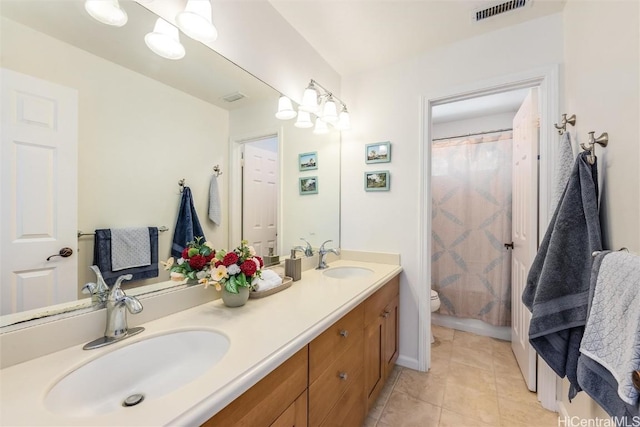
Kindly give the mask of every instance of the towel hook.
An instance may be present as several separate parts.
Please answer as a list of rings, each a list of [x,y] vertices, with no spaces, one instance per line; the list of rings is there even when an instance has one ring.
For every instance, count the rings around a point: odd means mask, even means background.
[[[589,151],[589,156],[587,159],[589,163],[593,165],[596,161],[595,150],[595,143],[603,147],[607,146],[609,141],[607,132],[603,132],[598,138],[593,137],[596,132],[592,131],[587,134],[589,134],[589,138],[587,143],[581,143],[582,150]]]
[[[220,169],[219,165],[215,165],[213,168],[214,173],[216,177],[217,177],[223,174],[222,173]]]
[[[183,193],[185,185],[186,178],[185,180],[184,178],[178,181],[179,189],[180,193]]]
[[[573,126],[575,126],[576,120],[576,115],[574,114],[567,118],[567,114],[562,114],[562,119],[560,125],[556,124],[554,124],[555,128],[558,129],[558,132],[561,136],[566,130],[566,125],[567,123]]]

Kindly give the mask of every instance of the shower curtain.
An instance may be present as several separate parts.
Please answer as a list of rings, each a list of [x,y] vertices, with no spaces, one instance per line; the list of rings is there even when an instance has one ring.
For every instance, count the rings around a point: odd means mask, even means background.
[[[511,322],[511,253],[503,245],[511,241],[511,169],[512,136],[511,132],[464,139],[434,141],[432,148],[432,286],[439,294],[441,302],[439,313],[458,317],[478,319],[495,326],[509,326]]]

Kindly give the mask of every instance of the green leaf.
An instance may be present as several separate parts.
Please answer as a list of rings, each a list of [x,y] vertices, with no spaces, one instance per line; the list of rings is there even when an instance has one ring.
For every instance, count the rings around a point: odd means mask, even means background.
[[[201,249],[200,247],[200,254],[206,257],[210,255],[212,251],[209,247],[205,246],[204,245]]]
[[[228,292],[236,294],[240,293],[239,292],[237,286],[236,277],[232,275],[226,283],[225,288]]]
[[[247,287],[248,284],[245,276],[244,273],[240,273],[237,277],[237,282],[238,286],[245,287]]]

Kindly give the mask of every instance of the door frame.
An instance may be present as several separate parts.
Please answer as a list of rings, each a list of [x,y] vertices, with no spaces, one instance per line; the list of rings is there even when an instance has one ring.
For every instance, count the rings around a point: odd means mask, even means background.
[[[240,242],[242,234],[242,183],[243,167],[229,167],[230,172],[229,183],[229,239],[228,246],[229,248],[237,246]],[[283,149],[282,128],[273,128],[229,137],[229,149],[230,165],[235,165],[242,166],[243,144],[266,138],[276,137],[278,142],[278,163],[281,164],[281,154]],[[282,167],[279,167],[278,176],[278,182],[277,219],[277,229],[282,231]],[[282,233],[278,232],[276,238],[276,243],[278,248],[282,248]]]
[[[555,156],[557,149],[555,129],[552,125],[559,115],[559,64],[548,66],[471,83],[465,85],[438,89],[421,97],[420,132],[419,156],[421,160],[420,175],[420,239],[418,244],[420,283],[431,284],[431,235],[432,231],[431,210],[431,111],[433,106],[480,96],[536,86],[539,88],[540,136],[538,171],[539,186],[538,211],[538,241],[542,241],[542,236],[550,220],[549,206],[552,187],[552,172],[555,166]],[[430,298],[431,286],[419,286],[418,291],[418,369],[425,372],[430,366],[431,351],[430,338],[431,325]],[[551,381],[539,381],[538,398],[545,408],[556,410],[557,404],[555,380]],[[539,375],[555,375],[552,371],[539,373]]]

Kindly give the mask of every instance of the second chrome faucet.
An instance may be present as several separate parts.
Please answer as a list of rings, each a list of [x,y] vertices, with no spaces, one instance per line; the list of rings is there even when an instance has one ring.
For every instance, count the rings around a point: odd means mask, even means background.
[[[328,239],[327,241],[323,242],[318,251],[318,266],[315,268],[318,270],[329,268],[326,262],[326,255],[329,253],[333,253],[336,255],[340,255],[340,250],[332,248],[333,249],[325,249],[325,244],[333,241]]]

